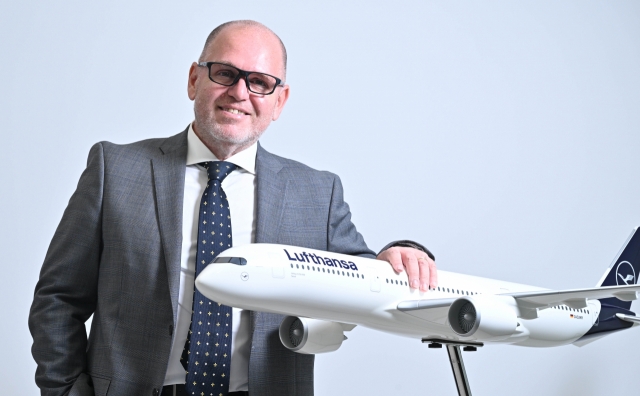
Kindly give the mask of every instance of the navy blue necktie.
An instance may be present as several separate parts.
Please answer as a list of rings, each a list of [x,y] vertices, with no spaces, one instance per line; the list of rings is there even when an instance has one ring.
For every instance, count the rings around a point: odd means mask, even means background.
[[[200,396],[226,396],[229,390],[229,380],[231,353],[232,325],[232,312],[231,307],[211,301],[194,288],[193,311],[190,328],[181,361],[187,372],[186,379],[186,394]],[[232,246],[230,211],[226,195],[221,187],[222,180],[237,168],[234,164],[222,161],[200,163],[208,171],[208,183],[200,203],[195,277],[221,252]]]

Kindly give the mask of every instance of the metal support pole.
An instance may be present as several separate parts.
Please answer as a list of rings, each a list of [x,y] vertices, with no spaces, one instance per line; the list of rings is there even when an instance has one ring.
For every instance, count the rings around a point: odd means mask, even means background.
[[[471,396],[471,392],[466,373],[461,353],[460,346],[451,344],[447,344],[447,349],[453,373],[459,396]]]

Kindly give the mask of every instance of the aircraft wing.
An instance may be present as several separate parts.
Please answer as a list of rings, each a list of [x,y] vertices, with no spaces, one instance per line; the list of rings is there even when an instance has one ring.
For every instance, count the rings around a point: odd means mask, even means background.
[[[587,308],[587,300],[615,297],[625,301],[631,301],[637,299],[640,291],[640,285],[626,285],[622,286],[614,286],[556,291],[550,290],[523,292],[505,293],[499,295],[513,297],[520,308],[533,311],[537,309],[543,309],[562,304],[576,309]],[[449,307],[458,298],[444,298],[438,299],[409,300],[400,302],[396,307],[400,311],[427,320],[438,322],[444,322]]]
[[[556,291],[549,290],[542,291],[524,292],[506,293],[501,295],[510,296],[514,298],[520,307],[533,309],[538,308],[546,308],[552,306],[563,304],[576,309],[586,308],[588,299],[598,299],[614,297],[624,301],[629,301],[636,300],[640,291],[640,285],[626,285],[622,286],[614,286]]]
[[[450,305],[458,298],[442,298],[440,299],[409,300],[401,302],[396,306],[398,310],[421,319],[443,324],[445,323]]]

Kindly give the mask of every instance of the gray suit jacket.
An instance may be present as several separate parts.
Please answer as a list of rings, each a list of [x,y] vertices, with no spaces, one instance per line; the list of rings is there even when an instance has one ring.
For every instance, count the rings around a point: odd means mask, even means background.
[[[187,142],[186,131],[166,139],[154,139],[123,145],[102,142],[92,146],[86,168],[58,226],[44,261],[29,317],[29,325],[34,340],[32,352],[37,364],[36,381],[43,395],[154,395],[162,386],[167,367],[177,312],[182,234],[182,212]],[[271,154],[259,147],[257,154],[257,223],[256,242],[279,243],[370,257],[374,257],[351,222],[349,207],[343,200],[342,186],[338,177]],[[313,356],[292,353],[281,345],[277,332],[282,316],[253,311],[251,323],[253,334],[249,368],[249,389],[252,396],[271,395],[313,395]],[[87,341],[84,322],[94,314],[90,336]]]

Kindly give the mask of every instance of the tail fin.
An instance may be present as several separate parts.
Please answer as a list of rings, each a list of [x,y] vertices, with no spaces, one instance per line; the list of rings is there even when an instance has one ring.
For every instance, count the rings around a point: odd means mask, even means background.
[[[605,286],[630,285],[638,283],[638,277],[640,274],[640,232],[638,226],[631,234],[627,240],[616,258],[607,270],[599,283],[599,287]],[[599,300],[604,305],[619,307],[629,311],[631,305],[631,301],[623,301],[616,298],[608,298]]]
[[[600,281],[597,287],[624,285],[630,285],[638,283],[638,275],[640,275],[640,231],[638,226],[631,234],[627,240],[616,258],[607,270]],[[624,301],[614,297],[599,300],[601,304],[600,311],[597,320],[589,331],[582,337],[573,344],[580,346],[585,345],[601,337],[633,326],[632,322],[621,320],[617,314],[635,316],[634,312],[630,311],[631,305],[631,301]]]

